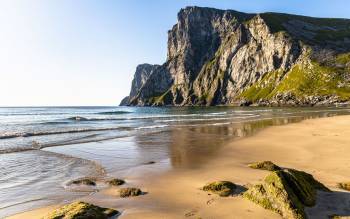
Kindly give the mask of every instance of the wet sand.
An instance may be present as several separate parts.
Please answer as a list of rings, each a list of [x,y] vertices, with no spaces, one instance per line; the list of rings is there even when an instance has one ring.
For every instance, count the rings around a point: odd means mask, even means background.
[[[201,165],[194,168],[179,168],[163,172],[157,170],[162,170],[162,163],[157,163],[136,168],[115,176],[126,175],[127,186],[137,186],[148,194],[131,198],[118,198],[117,188],[110,188],[86,197],[79,199],[105,207],[111,207],[123,212],[119,218],[233,218],[281,218],[278,214],[264,209],[242,198],[238,195],[225,198],[207,194],[199,189],[208,182],[219,180],[228,180],[242,186],[260,182],[269,172],[247,168],[247,164],[255,161],[270,160],[281,166],[293,168],[309,172],[317,179],[336,192],[330,194],[324,193],[319,193],[316,207],[305,209],[311,218],[326,218],[332,214],[350,215],[350,193],[338,190],[335,185],[339,182],[350,181],[350,127],[350,116],[339,116],[334,117],[306,120],[299,123],[271,127],[263,130],[251,137],[233,141],[220,148],[218,155]],[[8,218],[39,218],[46,212],[50,211],[53,207],[18,214]]]

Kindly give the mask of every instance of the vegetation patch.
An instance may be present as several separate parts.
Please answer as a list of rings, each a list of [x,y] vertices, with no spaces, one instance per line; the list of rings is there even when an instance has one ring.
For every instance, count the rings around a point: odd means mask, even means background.
[[[125,181],[121,179],[115,178],[116,179],[112,179],[108,181],[108,184],[112,186],[117,186],[125,184]]]
[[[300,65],[300,64],[293,67],[286,75],[282,81],[274,90],[268,97],[271,97],[278,93],[282,93],[290,91],[298,97],[302,97],[306,95],[321,96],[331,95],[338,96],[343,100],[347,100],[350,99],[350,88],[349,83],[343,84],[346,80],[346,76],[348,72],[344,70],[346,69],[333,67],[322,65],[316,62],[312,62],[310,66]]]
[[[248,189],[243,195],[243,197],[265,208],[273,211],[281,215],[285,218],[302,219],[307,218],[304,209],[305,206],[315,206],[317,190],[330,191],[328,188],[313,178],[313,176],[304,172],[292,169],[281,170],[273,171],[264,179],[263,183],[255,185]]]
[[[274,171],[281,170],[281,168],[273,163],[274,162],[268,161],[261,161],[263,162],[259,162],[253,163],[248,165],[250,168],[263,170]]]
[[[323,65],[313,60],[310,64],[298,64],[284,74],[281,70],[272,72],[265,74],[261,80],[252,85],[238,96],[238,99],[243,99],[255,102],[262,100],[271,100],[275,98],[277,94],[284,94],[289,93],[302,100],[309,96],[335,96],[341,101],[345,101],[350,99],[349,67],[343,65],[346,64],[350,62],[350,54],[342,54],[337,56],[334,62],[344,66]]]
[[[138,196],[142,194],[142,191],[138,188],[121,188],[119,191],[120,197],[123,197]]]
[[[233,194],[237,186],[233,183],[228,181],[218,181],[210,183],[209,183],[202,188],[204,191],[208,191],[217,194],[222,197],[226,197]]]
[[[43,218],[44,219],[107,219],[120,213],[116,210],[107,208],[103,208],[88,203],[82,202],[75,202],[70,204],[69,204],[62,207],[54,211]]]
[[[272,72],[266,73],[262,78],[261,80],[255,83],[242,93],[239,96],[239,98],[243,98],[250,101],[255,102],[261,99],[268,99],[268,98],[270,94],[275,88],[276,87],[283,72],[281,71],[274,71]]]

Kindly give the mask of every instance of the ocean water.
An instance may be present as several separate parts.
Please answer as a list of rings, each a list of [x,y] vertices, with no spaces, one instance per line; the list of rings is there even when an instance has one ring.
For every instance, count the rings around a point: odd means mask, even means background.
[[[53,204],[72,199],[95,192],[90,190],[75,190],[66,185],[72,180],[81,177],[91,177],[102,179],[118,172],[143,165],[148,162],[153,161],[161,163],[167,168],[197,168],[209,158],[215,156],[220,147],[230,140],[251,135],[266,127],[274,125],[282,125],[307,119],[350,114],[350,108],[344,107],[280,108],[201,107],[183,107],[179,108],[169,107],[158,108],[144,107],[23,107],[21,108],[0,108],[0,218],[20,212],[47,205]]]

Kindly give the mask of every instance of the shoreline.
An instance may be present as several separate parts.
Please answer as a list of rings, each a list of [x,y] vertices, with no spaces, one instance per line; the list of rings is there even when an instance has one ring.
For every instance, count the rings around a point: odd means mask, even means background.
[[[281,218],[278,214],[264,209],[238,196],[223,198],[203,192],[199,188],[209,182],[217,180],[227,180],[242,186],[259,182],[266,176],[267,172],[248,168],[247,164],[257,161],[270,160],[278,165],[305,171],[311,174],[317,179],[333,190],[337,191],[336,183],[350,180],[350,174],[348,174],[350,149],[347,145],[350,140],[350,131],[347,127],[350,122],[350,116],[336,116],[324,118],[309,119],[296,123],[280,126],[275,126],[266,128],[249,137],[231,141],[220,149],[219,155],[197,168],[189,169],[176,169],[157,174],[148,174],[147,167],[157,173],[157,165],[150,165],[128,172],[131,176],[127,178],[128,185],[139,187],[148,194],[138,197],[123,199],[117,197],[115,188],[106,189],[92,195],[81,198],[78,200],[86,201],[100,206],[114,208],[123,212],[119,218],[166,218],[231,218],[234,211],[234,218]],[[332,203],[328,203],[323,195],[319,195],[320,202],[314,207],[306,210],[311,218],[325,218],[331,214],[339,214],[346,201],[350,201],[350,194],[342,190],[341,194],[336,193],[332,199]],[[18,214],[7,218],[13,219],[20,218],[40,218],[57,206],[55,205]],[[350,210],[346,213],[350,216]]]

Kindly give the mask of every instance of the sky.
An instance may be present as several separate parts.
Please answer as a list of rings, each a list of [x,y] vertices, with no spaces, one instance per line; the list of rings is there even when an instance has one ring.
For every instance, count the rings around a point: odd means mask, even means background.
[[[252,13],[265,12],[280,12],[321,17],[331,17],[350,18],[349,0],[199,0],[70,0],[0,0],[0,106],[116,106],[124,96],[128,95],[136,66],[142,63],[161,64],[166,60],[167,38],[167,31],[176,23],[178,10],[187,6],[201,6],[235,10]]]

